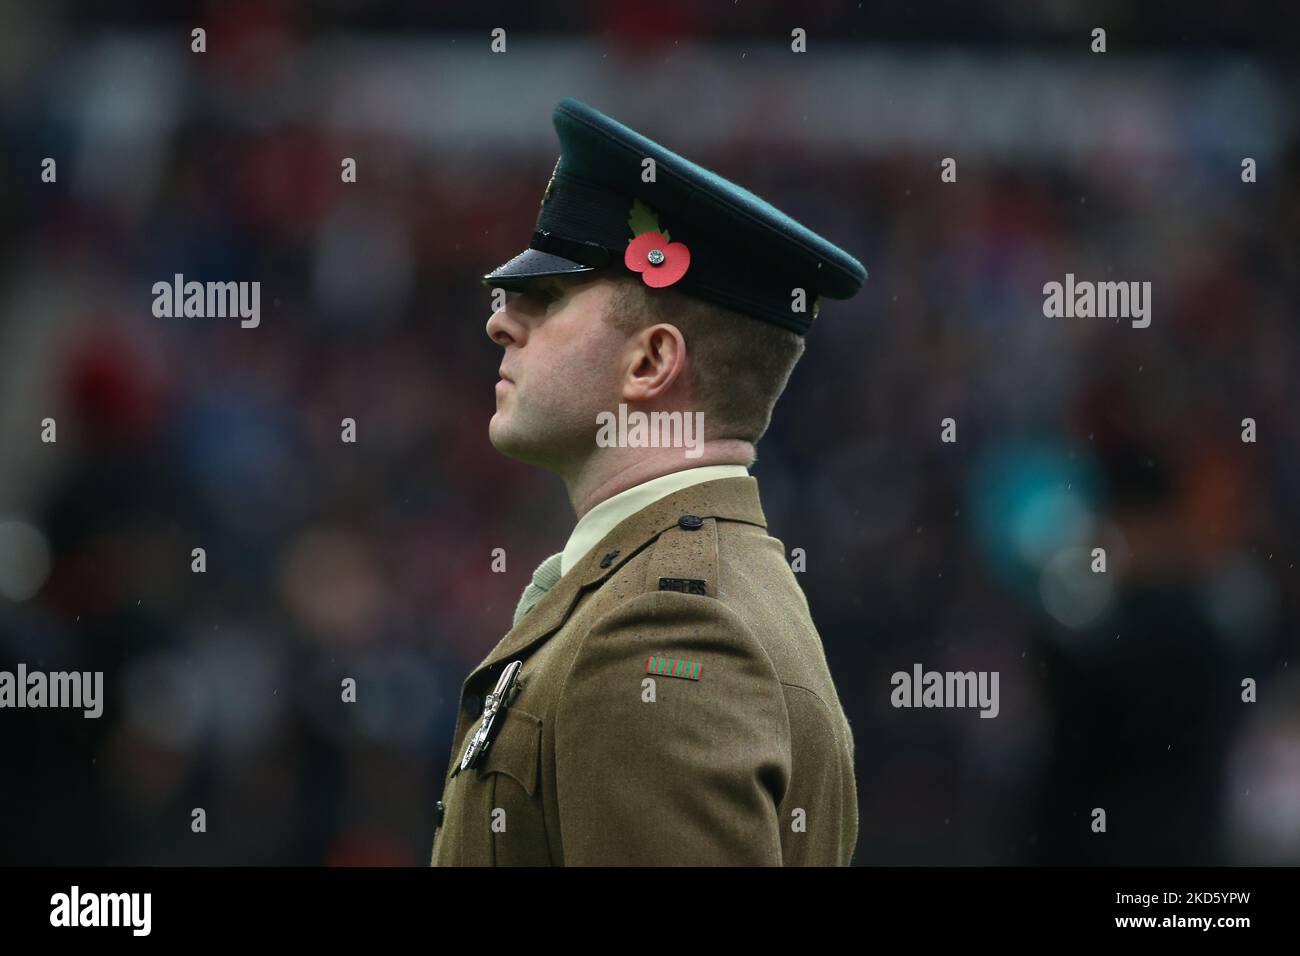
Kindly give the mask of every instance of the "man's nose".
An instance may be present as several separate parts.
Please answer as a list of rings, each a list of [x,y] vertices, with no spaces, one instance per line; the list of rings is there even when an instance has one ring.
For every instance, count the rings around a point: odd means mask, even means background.
[[[503,347],[510,345],[522,346],[526,332],[526,327],[509,313],[508,305],[493,313],[486,325],[486,331],[490,339]]]

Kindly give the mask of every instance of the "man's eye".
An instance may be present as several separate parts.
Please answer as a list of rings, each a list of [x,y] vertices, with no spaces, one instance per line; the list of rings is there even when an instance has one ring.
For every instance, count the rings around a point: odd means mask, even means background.
[[[506,302],[514,302],[523,297],[540,304],[549,305],[562,297],[560,291],[553,286],[530,285],[520,289],[519,288],[506,290]]]

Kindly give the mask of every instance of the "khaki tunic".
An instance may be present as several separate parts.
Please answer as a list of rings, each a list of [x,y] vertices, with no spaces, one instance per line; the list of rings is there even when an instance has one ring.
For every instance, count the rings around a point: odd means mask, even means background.
[[[768,535],[753,476],[699,483],[664,497],[619,524],[533,607],[465,680],[431,858],[432,865],[848,865],[856,845],[858,817],[852,738],[806,601],[778,541]],[[495,738],[474,767],[453,775],[488,695],[507,663],[523,661]]]

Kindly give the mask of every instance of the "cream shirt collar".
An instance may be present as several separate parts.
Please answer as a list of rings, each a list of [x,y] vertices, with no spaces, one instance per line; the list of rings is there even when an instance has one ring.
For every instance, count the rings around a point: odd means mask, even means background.
[[[563,550],[561,560],[561,576],[567,573],[616,526],[629,517],[660,499],[689,486],[707,481],[748,475],[747,467],[739,465],[714,465],[695,467],[657,477],[613,496],[595,506],[577,522]]]

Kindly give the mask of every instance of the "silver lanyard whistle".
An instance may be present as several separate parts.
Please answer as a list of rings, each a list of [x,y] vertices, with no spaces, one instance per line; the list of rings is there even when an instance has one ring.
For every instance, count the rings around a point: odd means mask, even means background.
[[[498,732],[504,717],[502,712],[508,704],[507,698],[522,664],[522,660],[514,660],[504,669],[494,689],[485,699],[485,707],[481,724],[470,737],[459,765],[453,773],[453,776],[460,771],[474,767],[488,748]]]

